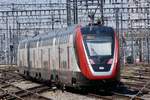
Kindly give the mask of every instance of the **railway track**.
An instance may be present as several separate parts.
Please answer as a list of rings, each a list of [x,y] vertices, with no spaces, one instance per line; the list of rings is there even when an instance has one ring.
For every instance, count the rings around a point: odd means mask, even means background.
[[[0,91],[1,90],[4,92],[3,95],[0,96],[0,98],[4,99],[2,98],[4,98],[8,100],[16,99],[23,100],[24,100],[23,97],[27,97],[31,96],[30,99],[33,95],[34,97],[35,98],[45,100],[52,100],[49,98],[47,98],[38,94],[39,93],[46,90],[49,90],[50,88],[46,86],[41,85],[26,89],[20,88],[20,87],[10,83],[11,82],[8,82],[4,81],[6,82],[2,82],[6,84],[4,85],[6,86],[0,87]]]
[[[121,84],[123,85],[119,85],[116,89],[115,87],[112,91],[110,91],[109,95],[105,96],[107,95],[104,96],[100,94],[93,93],[89,93],[89,95],[94,97],[99,98],[106,100],[117,100],[115,99],[120,100],[149,100],[150,96],[150,65],[147,65],[146,67],[143,65],[137,65],[133,67],[133,65],[129,65],[131,66],[128,66],[126,70],[121,76]]]
[[[106,92],[102,93],[99,92],[95,93],[88,93],[89,98],[90,97],[93,97],[97,99],[108,100],[143,100],[145,99],[136,94],[139,92],[136,90],[128,89],[128,88],[124,86],[125,87],[122,87],[114,88],[114,90],[108,91],[105,93]]]
[[[38,93],[40,93],[44,91],[51,90],[51,91],[53,90],[49,87],[48,86],[39,84],[34,86],[31,86],[32,84],[27,88],[23,88],[23,86],[17,86],[16,84],[21,82],[25,82],[26,81],[23,77],[19,76],[17,72],[16,73],[17,68],[16,70],[14,67],[12,71],[9,67],[2,68],[1,66],[0,71],[0,76],[1,74],[0,80],[0,84],[1,82],[0,87],[0,99],[3,100],[3,99],[6,100],[26,100],[27,98],[31,100],[34,98],[34,100],[36,99],[37,100],[51,100],[51,98],[48,98],[43,96]]]
[[[133,99],[137,97],[140,97],[147,100],[148,98],[149,100],[150,94],[150,65],[146,65],[142,64],[143,65],[131,65],[127,67],[126,68],[125,74],[124,72],[122,75],[122,81],[127,88],[134,90],[138,91],[137,92],[132,98]]]
[[[143,67],[141,71],[141,68],[135,68],[137,67],[131,68],[133,67],[127,67],[129,68],[126,73],[121,76],[122,79],[121,80],[121,85],[120,85],[116,88],[115,88],[111,91],[110,91],[107,93],[98,93],[100,92],[94,93],[88,93],[89,98],[90,97],[93,97],[104,100],[149,100],[150,96],[150,68],[148,67],[143,68],[145,67]],[[131,70],[131,73],[127,73],[128,71],[130,72]],[[102,95],[104,94],[109,94],[107,95]]]
[[[132,96],[118,93],[113,92],[115,93],[113,93],[109,96],[108,94],[108,96],[104,96],[90,93],[88,94],[89,98],[90,96],[93,97],[98,98],[96,99],[109,100],[117,100],[115,99],[120,100],[131,100],[132,98]],[[142,98],[136,97],[136,99],[141,100],[142,100]]]
[[[109,94],[107,95],[103,95],[104,93],[88,93],[89,98],[90,97],[93,97],[97,99],[108,100],[149,100],[150,94],[150,67],[146,66],[148,67],[142,67],[142,71],[141,68],[136,68],[136,66],[134,67],[128,67],[128,68],[124,74],[122,75],[121,76],[121,85],[120,85],[107,93],[106,94]]]
[[[17,74],[17,68],[13,67],[15,68],[6,67],[4,68],[0,67],[0,100],[29,100],[27,99],[34,100],[59,100],[63,98],[67,100],[76,100],[77,97],[80,100],[84,99],[89,100],[93,99],[108,100],[146,100],[150,95],[150,87],[149,83],[145,84],[150,78],[147,75],[147,74],[138,75],[134,76],[138,69],[132,70],[132,74],[130,75],[126,74],[122,75],[122,80],[123,86],[118,87],[113,90],[106,93],[104,92],[99,91],[97,92],[89,92],[85,95],[68,92],[66,90],[63,94],[61,90],[56,90],[54,93],[52,87],[47,86],[42,84],[35,84],[32,82],[28,81],[21,76]],[[147,72],[145,73],[150,73],[146,70]]]

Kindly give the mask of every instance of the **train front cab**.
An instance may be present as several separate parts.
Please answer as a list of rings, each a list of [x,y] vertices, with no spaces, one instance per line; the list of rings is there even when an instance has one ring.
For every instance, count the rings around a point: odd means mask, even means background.
[[[108,81],[112,80],[115,81],[119,81],[120,74],[119,57],[119,45],[118,40],[116,34],[112,28],[108,27],[100,26],[96,25],[96,26],[89,27],[91,26],[82,27],[78,27],[76,31],[75,42],[76,52],[78,64],[80,69],[83,76],[87,80],[89,80],[89,82],[101,82],[105,80]]]

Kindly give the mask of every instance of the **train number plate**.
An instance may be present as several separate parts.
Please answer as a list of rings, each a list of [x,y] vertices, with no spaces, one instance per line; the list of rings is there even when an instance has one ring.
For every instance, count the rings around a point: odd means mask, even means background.
[[[100,65],[99,70],[104,70],[104,68],[105,67],[101,66]]]

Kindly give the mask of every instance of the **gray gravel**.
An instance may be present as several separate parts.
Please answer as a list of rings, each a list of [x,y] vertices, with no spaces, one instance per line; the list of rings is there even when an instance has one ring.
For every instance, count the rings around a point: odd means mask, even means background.
[[[62,92],[61,90],[56,90],[55,92],[51,91],[48,91],[41,94],[42,95],[46,97],[50,98],[54,100],[100,100],[102,99],[98,99],[90,97],[89,97],[82,95],[68,92],[64,91],[66,92]]]

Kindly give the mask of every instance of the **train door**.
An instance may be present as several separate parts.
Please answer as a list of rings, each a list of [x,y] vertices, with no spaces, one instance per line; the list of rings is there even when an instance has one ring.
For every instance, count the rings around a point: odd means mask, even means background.
[[[43,65],[43,56],[42,55],[43,51],[42,48],[40,53],[41,59],[40,58],[41,63],[41,69]]]
[[[36,68],[35,63],[35,50],[33,50],[33,68]]]
[[[37,54],[37,72],[39,73],[39,77],[41,77],[41,70],[38,69],[41,69],[41,61],[42,63],[41,58],[41,51],[42,53],[41,48],[41,38],[39,38],[38,44],[38,48],[37,51],[38,49]]]
[[[51,53],[51,70],[50,79],[53,80],[54,80],[54,75],[55,77],[56,73],[57,68],[56,68],[58,65],[58,59],[57,54],[58,56],[56,42],[56,38],[53,38],[53,40],[52,49],[50,53]]]
[[[17,59],[17,65],[20,69],[21,66],[20,65],[20,53],[21,49],[20,48],[20,43],[18,46]]]
[[[42,74],[41,78],[43,75],[43,68],[42,70],[43,64],[43,51],[44,50],[40,49],[40,64],[41,62],[40,67],[41,70],[40,71]]]
[[[70,83],[71,83],[71,79],[72,77],[70,68],[71,66],[70,67],[71,63],[71,50],[69,44],[67,47],[67,74],[69,82]]]
[[[59,66],[59,70],[60,72],[61,64],[61,56],[60,52],[61,54],[61,49],[59,45],[58,48],[58,60]]]
[[[70,80],[69,83],[72,83],[72,69],[71,71],[72,64],[71,66],[72,62],[71,64],[72,60],[72,53],[73,51],[71,45],[72,45],[71,42],[73,37],[71,37],[73,36],[69,34],[67,37],[67,61],[68,75],[68,80]]]
[[[49,80],[49,72],[50,70],[49,68],[50,64],[49,66],[50,62],[49,59],[50,61],[50,52],[49,54],[50,48],[46,48],[46,46],[43,52],[43,69],[42,67],[43,71],[44,79]]]
[[[51,52],[50,48],[48,48],[48,79],[50,79],[50,77],[51,71],[50,73],[51,69],[50,71],[51,63],[51,54],[50,56]]]
[[[28,64],[27,68],[28,66],[27,71],[27,76],[31,75],[30,74],[31,67],[30,58],[30,43],[27,43],[27,66]]]
[[[68,34],[68,39],[67,43],[68,41],[67,48],[67,60],[68,64],[67,62],[68,68],[69,72],[70,70],[70,59],[71,61],[70,54],[70,46],[69,42],[70,38],[69,40],[70,36]]]
[[[55,79],[57,79],[58,79],[58,76],[61,81],[63,75],[61,73],[61,48],[59,44],[58,47],[58,69],[56,74],[55,75]],[[57,77],[57,78],[56,78],[56,77]]]
[[[58,47],[58,51],[59,63],[59,72],[58,76],[59,74],[59,79],[64,83],[68,83],[67,70],[67,51],[66,53],[67,50],[65,42],[65,36],[63,35],[64,36],[60,36]]]
[[[70,41],[70,35],[68,35],[67,42],[67,63],[68,61],[67,66],[69,71],[71,71],[70,69],[71,65],[70,67],[71,63],[70,65],[71,61],[71,47],[70,43],[71,39]]]

